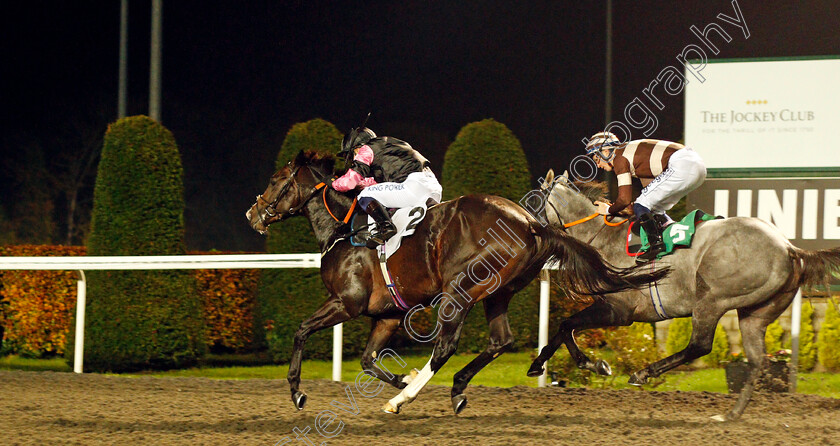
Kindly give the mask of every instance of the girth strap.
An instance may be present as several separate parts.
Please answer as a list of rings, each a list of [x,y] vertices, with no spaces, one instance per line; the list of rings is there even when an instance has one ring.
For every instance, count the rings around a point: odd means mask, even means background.
[[[378,246],[377,250],[379,254],[379,260],[381,269],[386,286],[395,305],[401,310],[406,311],[410,309],[410,308],[402,299],[387,268],[386,261],[385,244]]]

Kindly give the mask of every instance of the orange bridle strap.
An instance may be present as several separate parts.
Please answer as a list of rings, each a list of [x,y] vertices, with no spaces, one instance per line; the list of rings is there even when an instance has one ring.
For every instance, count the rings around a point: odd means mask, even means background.
[[[330,209],[326,199],[326,195],[327,187],[325,187],[325,183],[322,182],[315,186],[316,190],[322,188],[323,188],[323,192],[322,196],[325,207],[329,214],[335,221],[339,222],[348,223],[352,215],[354,210],[357,203],[357,199],[355,197],[344,219],[340,220],[332,213]]]

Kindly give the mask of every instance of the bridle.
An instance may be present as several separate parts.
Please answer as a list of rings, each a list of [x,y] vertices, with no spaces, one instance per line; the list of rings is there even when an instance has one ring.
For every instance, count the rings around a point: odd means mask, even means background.
[[[337,222],[348,223],[351,217],[357,203],[355,197],[344,219],[340,220],[333,214],[329,207],[326,197],[327,187],[328,185],[326,181],[320,181],[313,189],[298,205],[290,208],[286,211],[280,214],[279,221],[296,215],[305,207],[308,202],[320,192],[322,192],[325,207],[331,217]],[[276,206],[291,186],[301,166],[296,166],[293,170],[287,181],[282,187],[274,201],[270,203],[263,198],[261,194],[257,196],[257,202],[268,203],[259,215],[260,221],[266,227],[265,217],[272,218],[277,216]],[[307,166],[312,174],[318,178],[324,177],[311,166]]]
[[[273,201],[269,203],[261,194],[256,197],[258,203],[261,201],[267,203],[262,212],[259,213],[260,222],[265,226],[268,226],[265,222],[265,217],[272,218],[277,216],[276,206],[285,195],[289,188],[290,188],[295,177],[301,166],[296,166],[287,180]],[[299,209],[292,208],[288,211],[287,211],[281,215],[280,220],[292,215],[298,211]],[[285,215],[288,213],[293,210],[295,211],[289,215]]]

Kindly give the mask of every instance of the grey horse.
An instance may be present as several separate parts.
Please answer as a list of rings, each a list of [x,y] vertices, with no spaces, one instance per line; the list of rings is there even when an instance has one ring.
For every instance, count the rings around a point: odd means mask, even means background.
[[[840,269],[840,248],[808,251],[794,247],[777,228],[757,218],[734,217],[699,223],[690,249],[681,249],[655,262],[657,267],[670,266],[672,273],[653,288],[643,291],[633,290],[596,297],[593,304],[562,322],[557,332],[531,365],[527,375],[536,377],[543,372],[543,365],[563,343],[579,367],[604,375],[610,375],[610,367],[603,361],[592,362],[578,347],[574,338],[574,330],[614,326],[629,325],[635,322],[651,322],[691,316],[693,330],[689,345],[683,350],[649,365],[631,376],[630,384],[642,386],[649,379],[711,352],[716,325],[725,312],[736,308],[745,353],[750,365],[750,376],[735,405],[727,414],[712,417],[718,421],[735,420],[741,416],[750,399],[757,380],[767,366],[765,339],[766,327],[788,307],[800,286],[824,283],[825,278]],[[619,267],[633,265],[634,259],[625,253],[626,224],[610,228],[601,217],[572,226],[568,224],[597,212],[592,200],[602,199],[606,188],[600,183],[569,183],[567,173],[556,178],[550,169],[541,187],[545,200],[544,216],[550,225],[566,225],[568,233],[598,249],[606,260]]]

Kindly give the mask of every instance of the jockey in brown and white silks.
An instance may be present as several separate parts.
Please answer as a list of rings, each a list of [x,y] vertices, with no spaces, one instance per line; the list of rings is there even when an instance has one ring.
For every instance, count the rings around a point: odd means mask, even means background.
[[[700,186],[706,178],[706,167],[701,157],[692,149],[676,142],[651,139],[635,140],[622,144],[614,134],[607,132],[601,132],[592,136],[586,147],[586,155],[591,155],[598,167],[615,173],[618,183],[618,197],[613,204],[598,202],[599,212],[605,215],[614,215],[630,205],[632,201],[631,177],[639,178],[644,188],[633,206],[634,213],[647,234],[652,248],[637,258],[642,261],[652,260],[663,248],[660,224],[654,216],[660,215],[667,221],[666,211],[670,209],[683,197]]]

